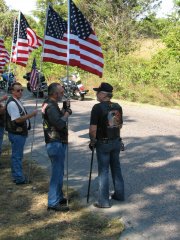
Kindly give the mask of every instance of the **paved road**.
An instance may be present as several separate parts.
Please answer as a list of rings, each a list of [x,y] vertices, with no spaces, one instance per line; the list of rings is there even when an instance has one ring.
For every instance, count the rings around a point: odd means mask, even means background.
[[[126,201],[120,204],[113,200],[111,209],[97,209],[110,217],[121,217],[127,227],[124,233],[120,236],[120,240],[139,240],[143,239],[156,240],[176,240],[180,239],[180,233],[179,229],[180,223],[180,202],[179,198],[180,186],[179,170],[180,160],[180,110],[173,110],[159,107],[129,103],[121,102],[124,112],[124,126],[122,130],[122,135],[126,148],[125,152],[121,152],[121,160],[122,170],[125,182],[125,195]],[[69,123],[69,185],[79,191],[84,204],[86,200],[91,153],[88,148],[88,129],[90,110],[96,101],[87,98],[85,102],[73,101],[71,102],[73,113]],[[50,167],[44,146],[41,118],[39,113],[36,123],[33,157],[42,167],[48,168]],[[96,210],[92,205],[97,196],[97,166],[95,160],[93,168],[92,183],[90,203],[87,207],[92,211]],[[35,99],[28,94],[23,101],[30,110],[35,103]],[[26,153],[29,154],[30,149],[30,145],[26,144]],[[40,108],[42,100],[37,104]]]

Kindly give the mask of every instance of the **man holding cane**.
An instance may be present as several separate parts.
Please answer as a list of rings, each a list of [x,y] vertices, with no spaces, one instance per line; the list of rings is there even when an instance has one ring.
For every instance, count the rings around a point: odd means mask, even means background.
[[[123,178],[121,173],[121,169],[119,159],[120,149],[121,145],[120,130],[122,128],[123,120],[122,110],[121,106],[117,103],[111,102],[113,87],[109,84],[104,82],[97,88],[92,88],[96,93],[97,99],[100,103],[94,105],[91,112],[90,125],[89,131],[90,141],[90,148],[92,149],[96,146],[96,150],[98,165],[98,180],[99,186],[98,197],[98,201],[93,205],[98,208],[110,208],[109,195],[109,167],[111,168],[111,172],[113,181],[114,188],[114,192],[110,198],[119,201],[124,201],[124,183]]]
[[[51,167],[52,167],[49,187],[48,200],[48,210],[61,211],[68,211],[68,206],[66,206],[68,200],[65,198],[62,190],[63,186],[64,164],[65,158],[65,154],[68,141],[68,131],[67,124],[68,118],[72,113],[70,106],[70,102],[63,102],[63,107],[61,110],[58,105],[58,101],[62,100],[64,94],[64,90],[62,86],[58,83],[51,83],[48,88],[48,99],[45,100],[42,106],[43,126],[47,152],[49,157],[51,161]]]

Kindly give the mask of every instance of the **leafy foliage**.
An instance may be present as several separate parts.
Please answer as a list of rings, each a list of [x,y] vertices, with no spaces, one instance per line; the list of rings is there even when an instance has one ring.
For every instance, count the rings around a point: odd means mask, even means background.
[[[5,1],[4,0],[0,0],[0,23],[1,21],[0,30],[0,36],[1,34],[4,38],[12,36],[13,28],[13,24],[15,16],[17,16],[17,12],[14,10],[9,10],[9,9],[5,3]]]

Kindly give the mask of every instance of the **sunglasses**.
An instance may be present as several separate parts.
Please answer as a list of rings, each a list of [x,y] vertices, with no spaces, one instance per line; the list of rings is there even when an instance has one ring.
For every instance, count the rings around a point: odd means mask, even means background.
[[[23,89],[17,89],[16,92],[23,92]]]

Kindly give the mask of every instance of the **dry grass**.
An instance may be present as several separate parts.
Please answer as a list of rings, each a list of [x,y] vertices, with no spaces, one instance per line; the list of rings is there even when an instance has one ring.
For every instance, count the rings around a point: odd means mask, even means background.
[[[165,46],[161,40],[159,39],[139,39],[138,41],[139,49],[138,49],[129,55],[136,57],[136,58],[145,59],[150,59],[160,50],[165,48]]]
[[[80,205],[77,193],[70,188],[70,211],[65,213],[47,211],[47,202],[48,180],[46,173],[34,163],[32,164],[33,180],[33,184],[27,185],[20,185],[18,186],[11,182],[10,163],[7,149],[5,149],[1,158],[1,172],[0,179],[1,183],[0,190],[0,203],[1,207],[0,212],[0,239],[3,240],[58,240],[98,240],[102,239],[109,240],[115,240],[119,239],[120,234],[123,230],[123,226],[119,218],[111,220],[102,215],[87,210],[86,206]],[[27,173],[27,162],[23,165]]]

